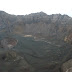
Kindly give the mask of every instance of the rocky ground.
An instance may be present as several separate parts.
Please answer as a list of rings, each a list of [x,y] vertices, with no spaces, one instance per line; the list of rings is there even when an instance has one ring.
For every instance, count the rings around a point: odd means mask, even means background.
[[[28,64],[24,57],[22,57],[19,55],[14,51],[7,51],[7,52],[0,54],[0,72],[33,72],[34,70],[34,68],[30,65]]]
[[[1,38],[0,53],[0,72],[69,72],[71,69],[71,60],[70,59],[72,58],[71,54],[72,56],[72,46],[66,43],[62,42],[59,41],[59,43],[56,41],[47,42],[46,40],[46,42],[41,40],[37,41],[32,38],[26,37],[28,38],[24,37],[26,38],[16,35],[18,36],[14,35],[16,36],[11,38],[9,37],[10,38],[6,37],[5,36],[2,40]],[[11,48],[6,50],[5,46],[2,45],[6,45],[7,48]],[[9,46],[7,45],[11,45],[10,44],[14,46]],[[59,45],[61,46],[56,46]],[[69,59],[70,61],[68,61]]]

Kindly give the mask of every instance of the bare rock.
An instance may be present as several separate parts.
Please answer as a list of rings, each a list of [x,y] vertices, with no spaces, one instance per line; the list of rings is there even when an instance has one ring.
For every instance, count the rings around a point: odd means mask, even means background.
[[[4,47],[2,48],[8,49],[6,48],[10,49],[13,48],[17,43],[19,41],[14,38],[11,38],[7,37],[1,40],[1,45]]]
[[[62,65],[62,67],[61,67],[63,72],[72,72],[72,59],[69,60]]]

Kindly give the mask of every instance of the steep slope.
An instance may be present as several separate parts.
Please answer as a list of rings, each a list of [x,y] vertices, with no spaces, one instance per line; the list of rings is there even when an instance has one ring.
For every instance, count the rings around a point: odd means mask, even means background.
[[[53,39],[51,38],[56,39],[60,39],[64,40],[64,38],[70,34],[71,32],[72,34],[72,18],[66,15],[56,14],[48,15],[45,13],[44,12],[34,13],[27,15],[23,16],[25,15],[19,15],[17,16],[8,14],[2,11],[0,11],[0,32],[6,32],[8,33],[6,34],[15,33],[22,35],[26,34],[30,34],[37,37],[43,37],[41,38],[51,39],[49,38]]]

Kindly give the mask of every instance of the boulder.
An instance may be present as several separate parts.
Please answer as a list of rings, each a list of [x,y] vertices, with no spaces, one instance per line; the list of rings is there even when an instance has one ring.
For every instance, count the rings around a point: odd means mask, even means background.
[[[69,60],[64,63],[63,64],[61,68],[62,70],[62,72],[72,72],[72,59]]]

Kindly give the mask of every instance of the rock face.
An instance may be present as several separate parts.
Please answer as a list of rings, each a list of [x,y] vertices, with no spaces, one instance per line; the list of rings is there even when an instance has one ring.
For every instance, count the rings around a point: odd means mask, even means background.
[[[72,44],[72,33],[70,34],[66,37],[65,36],[65,41],[68,43]]]
[[[65,62],[62,66],[62,71],[65,72],[72,72],[72,59],[68,60],[70,61]]]
[[[70,34],[71,32],[72,34],[72,18],[66,15],[56,14],[48,15],[45,13],[44,12],[34,13],[27,15],[23,16],[25,15],[21,15],[15,16],[16,15],[11,15],[2,11],[0,11],[0,32],[11,33],[16,33],[21,35],[24,34],[32,35],[39,36],[47,38],[51,39],[49,38],[53,39],[51,38],[62,39],[62,41],[65,37],[66,36]]]
[[[18,42],[15,38],[11,38],[8,37],[4,38],[1,40],[1,46],[2,44],[3,48],[8,49],[6,48],[10,49],[14,47],[17,43]]]

